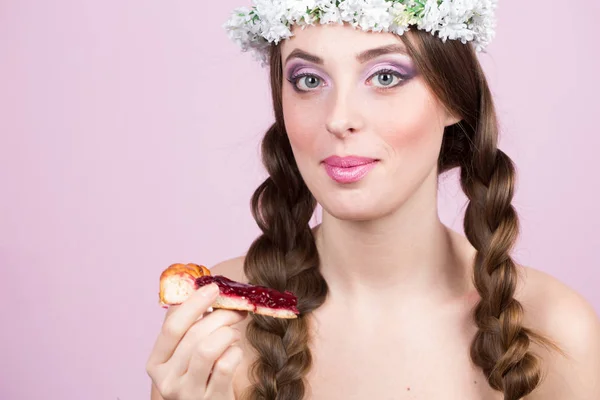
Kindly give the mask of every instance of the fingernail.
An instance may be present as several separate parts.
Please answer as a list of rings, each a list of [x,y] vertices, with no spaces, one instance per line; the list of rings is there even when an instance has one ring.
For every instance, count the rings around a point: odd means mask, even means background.
[[[214,283],[209,283],[211,284],[205,285],[202,289],[202,295],[206,297],[210,297],[215,295],[219,290],[218,286]]]

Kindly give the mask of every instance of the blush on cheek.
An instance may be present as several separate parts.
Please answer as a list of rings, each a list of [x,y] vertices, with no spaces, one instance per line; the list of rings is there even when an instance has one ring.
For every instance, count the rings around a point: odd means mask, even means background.
[[[384,120],[382,119],[377,129],[385,148],[385,174],[379,189],[374,189],[380,193],[380,204],[376,206],[385,209],[392,209],[400,204],[414,193],[433,172],[437,165],[443,132],[443,128],[440,124],[437,110],[435,104],[419,96],[414,96],[411,101],[403,101],[396,105],[399,111]]]
[[[319,141],[322,137],[323,127],[324,123],[322,114],[323,110],[318,101],[299,101],[292,95],[286,95],[285,90],[282,98],[285,126],[290,142],[295,150],[300,153],[315,154],[320,145]]]
[[[377,130],[385,142],[397,153],[416,152],[416,154],[429,151],[439,151],[438,143],[441,143],[444,127],[439,114],[439,106],[434,98],[421,86],[421,82],[413,82],[416,84],[405,87],[406,91],[400,95],[388,100],[385,115],[388,117],[379,119]]]

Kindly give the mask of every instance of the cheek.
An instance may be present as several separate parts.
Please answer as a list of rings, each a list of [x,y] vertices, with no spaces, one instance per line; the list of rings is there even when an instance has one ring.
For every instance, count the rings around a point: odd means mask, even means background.
[[[411,161],[412,165],[429,164],[437,159],[443,135],[444,127],[440,113],[440,107],[433,96],[418,81],[414,85],[407,86],[401,93],[380,104],[379,118],[375,121],[376,125],[375,130],[386,145],[389,154],[394,160],[398,157],[402,160]]]
[[[371,144],[376,146],[377,141],[384,146],[388,160],[400,160],[404,169],[408,163],[413,166],[421,165],[425,168],[436,162],[438,156],[444,129],[440,106],[418,77],[393,95],[372,97],[366,95],[367,100],[360,103],[361,117],[366,128],[373,140]],[[322,133],[327,119],[325,97],[316,96],[308,101],[299,100],[290,88],[283,88],[282,101],[286,130],[300,169],[311,158],[318,156],[320,151],[327,147],[326,136]]]
[[[310,101],[300,101],[287,91],[291,89],[284,89],[282,95],[282,102],[285,126],[289,139],[299,164],[303,158],[312,154],[319,148],[322,147],[318,141],[322,136],[323,117],[321,114],[323,109],[320,105],[318,99],[314,99]]]

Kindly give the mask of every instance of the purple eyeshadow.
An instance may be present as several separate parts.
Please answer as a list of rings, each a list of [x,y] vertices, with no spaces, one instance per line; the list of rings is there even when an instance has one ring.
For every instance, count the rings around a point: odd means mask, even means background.
[[[318,70],[310,66],[299,63],[293,64],[286,68],[286,75],[288,79],[293,79],[298,73],[315,75],[319,77],[320,79],[325,80],[321,75]]]
[[[416,70],[413,66],[402,63],[394,62],[383,62],[375,65],[366,72],[364,79],[365,79],[381,71],[388,70],[392,70],[396,72],[400,75],[405,79],[410,79],[416,75]]]
[[[395,60],[382,60],[367,69],[363,77],[365,80],[374,75],[382,73],[393,73],[389,71],[393,71],[399,75],[405,81],[410,79],[417,75],[417,69],[409,62],[402,62]],[[300,61],[288,63],[285,69],[285,75],[288,81],[292,82],[300,76],[308,75],[313,75],[315,76],[327,85],[328,81],[319,70],[310,64],[307,64]]]

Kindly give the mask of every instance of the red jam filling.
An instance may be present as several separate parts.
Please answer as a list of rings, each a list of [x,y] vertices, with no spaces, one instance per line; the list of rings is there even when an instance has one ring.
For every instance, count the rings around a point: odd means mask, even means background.
[[[198,287],[206,285],[214,282],[218,285],[222,294],[231,296],[242,297],[249,300],[254,306],[262,306],[275,309],[285,309],[290,310],[297,314],[299,313],[297,309],[297,297],[287,290],[283,293],[273,289],[261,286],[257,286],[238,282],[229,279],[221,275],[208,275],[197,278],[195,282]]]

